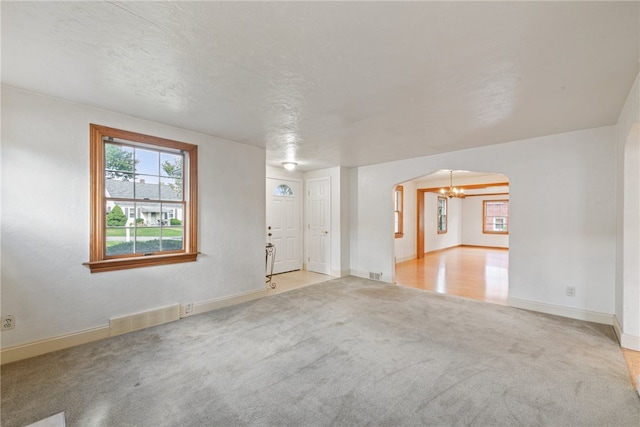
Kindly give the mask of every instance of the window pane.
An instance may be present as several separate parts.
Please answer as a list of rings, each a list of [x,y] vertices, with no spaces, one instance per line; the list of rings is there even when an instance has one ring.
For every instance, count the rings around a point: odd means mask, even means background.
[[[159,152],[137,148],[135,150],[135,158],[136,162],[135,167],[135,172],[139,174],[143,174],[152,175],[158,176],[160,172]]]
[[[182,200],[182,180],[174,178],[168,178],[162,177],[160,179],[161,184],[159,188],[159,198],[162,200]]]
[[[107,177],[105,180],[105,196],[109,198],[133,198],[134,190],[133,174],[131,180],[126,180],[114,179]]]
[[[274,195],[279,196],[294,196],[293,190],[288,186],[284,184],[280,184],[276,189],[275,188]]]
[[[397,235],[399,232],[399,213],[398,211],[394,211],[394,231]]]
[[[132,227],[107,227],[106,234],[106,254],[110,256],[118,255],[133,254],[135,229]]]
[[[148,253],[160,251],[160,242],[162,219],[161,205],[158,203],[139,203],[138,205],[140,214],[144,221],[144,225],[136,227],[135,243],[135,253]]]
[[[438,197],[438,221],[437,225],[438,229],[438,233],[447,233],[447,198]]]
[[[177,178],[181,178],[182,174],[183,156],[178,154],[160,153],[160,175],[165,176]]]
[[[117,144],[105,143],[105,178],[128,181],[133,179],[134,163],[134,148],[122,146]]]
[[[184,240],[184,230],[183,226],[184,208],[182,204],[167,204],[162,204],[163,218],[163,226],[161,232],[161,241],[162,251],[170,251],[183,250]]]
[[[146,203],[142,202],[138,203],[139,213],[143,219],[146,226],[157,226],[161,225],[162,216],[160,204],[156,203]]]
[[[135,199],[145,199],[158,200],[160,197],[159,185],[157,176],[141,175],[135,175]]]
[[[183,226],[184,216],[184,208],[183,204],[175,203],[163,203],[162,208],[165,221],[167,226]]]

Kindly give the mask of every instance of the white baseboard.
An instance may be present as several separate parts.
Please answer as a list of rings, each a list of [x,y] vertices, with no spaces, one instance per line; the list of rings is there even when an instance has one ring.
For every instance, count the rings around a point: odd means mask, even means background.
[[[353,276],[363,278],[368,278],[369,276],[368,272],[365,272],[357,270],[351,269],[350,271],[350,275]]]
[[[108,325],[64,335],[10,347],[0,350],[0,364],[5,364],[84,344],[129,332],[154,326],[187,317],[261,298],[267,296],[267,290],[263,289],[193,304],[193,309],[190,313],[186,313],[186,307],[177,304],[131,315],[111,319]]]
[[[509,297],[508,300],[508,305],[512,307],[534,311],[580,320],[609,325],[614,325],[614,318],[613,314],[602,313],[549,304]]]
[[[640,338],[639,336],[635,336],[623,333],[620,338],[620,343],[621,347],[632,350],[636,351],[640,351]]]
[[[614,314],[614,330],[621,347],[636,351],[640,351],[640,336],[636,336],[624,333],[621,326],[618,318]],[[640,383],[638,383],[639,391],[640,393]]]
[[[620,343],[620,347],[628,348],[629,350],[640,351],[640,338],[634,335],[626,334],[622,331],[622,327],[618,318],[615,314],[613,317],[613,330],[616,331],[616,337],[618,337],[618,342]],[[638,391],[640,394],[640,383],[638,383]]]
[[[332,270],[331,272],[331,276],[333,277],[337,277],[341,278],[349,276],[351,274],[349,269],[345,270]]]
[[[0,364],[5,364],[52,352],[103,339],[108,338],[110,329],[108,325],[101,327],[41,340],[25,344],[9,347],[0,351]]]
[[[413,255],[410,255],[402,257],[396,257],[395,262],[396,263],[400,263],[412,260],[417,259],[417,255],[415,254],[411,254]]]
[[[622,340],[622,329],[618,319],[616,315],[614,313],[613,319],[613,323],[614,331],[619,343],[621,344]]]
[[[186,314],[186,306],[181,306],[180,311],[180,317],[184,318],[218,309],[227,307],[262,298],[268,295],[267,288],[259,290],[246,292],[227,297],[223,297],[206,301],[193,304],[193,310]]]

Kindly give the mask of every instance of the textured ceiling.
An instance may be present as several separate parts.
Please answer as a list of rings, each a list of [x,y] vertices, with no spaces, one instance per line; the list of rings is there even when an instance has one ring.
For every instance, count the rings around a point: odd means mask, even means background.
[[[268,164],[277,165],[286,160],[296,160],[303,171],[339,165],[349,167],[432,154],[615,123],[638,70],[640,54],[640,3],[634,2],[162,2],[2,2],[2,80],[4,84],[266,148]]]

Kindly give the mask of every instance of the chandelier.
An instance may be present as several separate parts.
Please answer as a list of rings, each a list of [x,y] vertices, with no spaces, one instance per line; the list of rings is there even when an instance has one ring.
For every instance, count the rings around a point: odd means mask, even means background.
[[[440,193],[450,198],[463,198],[467,197],[464,194],[464,189],[454,187],[452,183],[452,178],[453,172],[451,169],[450,174],[450,185],[448,189],[444,188],[440,189]]]

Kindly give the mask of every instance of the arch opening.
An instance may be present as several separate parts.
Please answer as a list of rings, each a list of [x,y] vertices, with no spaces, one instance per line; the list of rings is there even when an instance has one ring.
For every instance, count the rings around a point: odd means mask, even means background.
[[[623,280],[621,297],[622,303],[622,325],[623,333],[622,346],[640,350],[638,343],[628,343],[625,337],[640,337],[640,307],[638,303],[640,299],[640,123],[635,123],[631,128],[628,134],[624,149],[623,214]]]
[[[503,174],[445,169],[401,183],[404,190],[404,236],[395,239],[394,250],[394,280],[396,284],[506,305],[508,297],[509,233],[509,178]]]

